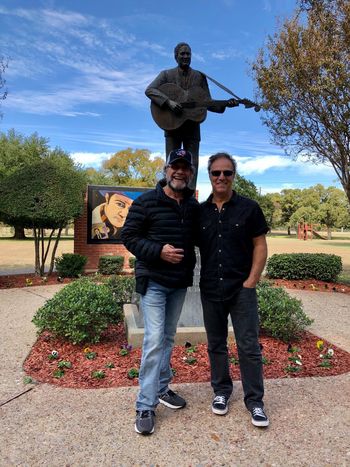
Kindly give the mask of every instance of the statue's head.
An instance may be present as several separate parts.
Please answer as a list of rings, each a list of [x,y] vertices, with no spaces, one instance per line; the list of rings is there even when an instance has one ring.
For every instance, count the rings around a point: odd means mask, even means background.
[[[190,66],[191,60],[191,50],[190,45],[184,42],[181,42],[176,45],[174,49],[174,55],[175,59],[180,67],[181,68],[186,68]]]

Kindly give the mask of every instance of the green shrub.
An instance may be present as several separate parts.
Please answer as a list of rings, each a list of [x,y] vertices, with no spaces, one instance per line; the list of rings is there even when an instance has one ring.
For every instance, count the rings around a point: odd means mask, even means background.
[[[99,259],[98,271],[102,274],[107,275],[116,274],[122,271],[124,262],[124,257],[122,256],[101,256]]]
[[[342,262],[341,257],[331,254],[318,253],[314,254],[310,253],[292,253],[290,254],[273,254],[268,260],[266,269],[267,275],[271,278],[277,278],[297,280],[300,279],[314,279],[326,281],[335,281],[342,270]]]
[[[121,276],[115,275],[110,277],[104,282],[111,290],[113,294],[114,298],[119,305],[123,305],[125,303],[130,303],[132,300],[132,295],[135,291],[135,280],[134,276]]]
[[[87,262],[88,257],[79,254],[67,253],[63,253],[62,256],[55,259],[55,264],[56,270],[59,276],[64,277],[79,277],[84,272],[84,268]]]
[[[271,336],[279,339],[285,342],[290,342],[299,338],[305,327],[311,325],[313,320],[307,317],[303,310],[301,301],[295,298],[289,296],[285,290],[279,287],[272,287],[268,281],[263,281],[258,284],[257,289],[258,304],[261,329]]]
[[[135,267],[136,258],[134,257],[129,257],[129,267],[132,269],[136,268]]]
[[[54,335],[66,339],[75,344],[82,343],[94,343],[99,341],[102,333],[110,323],[117,322],[122,319],[122,314],[121,309],[114,299],[113,294],[110,288],[103,284],[98,285],[87,278],[82,278],[68,285],[55,294],[53,298],[47,301],[42,307],[38,309],[32,321],[38,327],[39,332],[45,329],[51,331]]]

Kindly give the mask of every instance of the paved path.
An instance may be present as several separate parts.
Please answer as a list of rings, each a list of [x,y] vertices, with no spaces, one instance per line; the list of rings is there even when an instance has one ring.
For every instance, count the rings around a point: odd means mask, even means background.
[[[150,437],[143,437],[136,434],[133,429],[134,411],[133,407],[137,388],[86,390],[63,389],[45,384],[36,385],[32,390],[1,407],[0,466],[92,466],[250,466],[350,466],[350,373],[336,377],[266,380],[266,407],[272,423],[266,431],[251,426],[249,414],[243,406],[241,385],[237,383],[229,414],[224,417],[214,416],[210,410],[212,394],[208,383],[173,385],[188,400],[188,406],[180,411],[172,411],[162,406],[158,408],[156,432]],[[0,290],[0,327],[1,331],[0,350],[0,400],[4,401],[28,387],[23,385],[22,363],[35,340],[35,330],[30,321],[36,309],[62,285]],[[322,293],[293,291],[303,300],[306,312],[315,318],[313,331],[350,351],[348,318],[350,305],[350,296]],[[319,313],[320,306],[326,303],[334,318],[325,323],[326,312]],[[333,335],[334,330],[337,342],[325,334]]]

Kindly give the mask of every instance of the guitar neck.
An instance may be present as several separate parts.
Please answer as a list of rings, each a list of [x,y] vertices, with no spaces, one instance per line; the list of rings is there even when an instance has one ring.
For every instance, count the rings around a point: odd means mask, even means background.
[[[181,105],[184,108],[191,108],[202,107],[206,108],[217,105],[218,106],[227,106],[227,100],[207,100],[209,101],[204,101],[198,102],[194,101],[182,102]]]

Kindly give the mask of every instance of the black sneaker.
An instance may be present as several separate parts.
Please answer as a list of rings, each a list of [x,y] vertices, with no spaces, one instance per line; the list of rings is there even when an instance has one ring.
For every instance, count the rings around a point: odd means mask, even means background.
[[[170,389],[167,389],[169,390],[165,393],[161,395],[159,395],[159,402],[170,408],[175,409],[180,409],[186,406],[186,401]]]
[[[218,395],[213,399],[212,406],[212,410],[214,414],[221,415],[225,415],[228,411],[228,404],[229,398],[224,395]]]
[[[264,411],[263,408],[259,407],[252,407],[250,410],[252,417],[251,421],[254,426],[263,427],[267,427],[269,424],[269,420]]]
[[[151,434],[154,432],[154,419],[155,415],[154,411],[150,410],[137,410],[136,413],[135,431],[140,434],[144,435]]]

